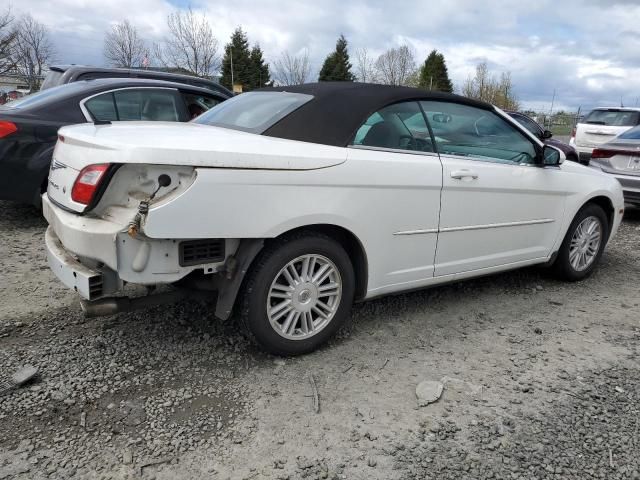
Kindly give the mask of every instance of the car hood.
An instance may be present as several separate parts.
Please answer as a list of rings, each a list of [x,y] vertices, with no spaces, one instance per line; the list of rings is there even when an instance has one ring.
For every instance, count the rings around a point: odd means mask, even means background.
[[[80,169],[88,164],[103,163],[138,163],[180,165],[198,167],[288,170],[309,170],[329,167],[343,163],[346,159],[346,148],[274,138],[230,129],[191,123],[159,122],[120,122],[106,125],[83,124],[64,127],[59,130],[62,140],[56,149],[55,159],[73,168]]]

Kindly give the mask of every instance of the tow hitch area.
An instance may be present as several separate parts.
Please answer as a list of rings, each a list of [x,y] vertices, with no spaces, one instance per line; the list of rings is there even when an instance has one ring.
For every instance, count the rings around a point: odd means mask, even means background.
[[[187,298],[198,300],[210,300],[216,297],[209,291],[176,290],[162,293],[131,298],[129,297],[108,297],[93,301],[81,300],[80,304],[85,317],[90,318],[114,315],[119,313],[128,312],[140,309],[144,309],[156,306],[174,303]]]

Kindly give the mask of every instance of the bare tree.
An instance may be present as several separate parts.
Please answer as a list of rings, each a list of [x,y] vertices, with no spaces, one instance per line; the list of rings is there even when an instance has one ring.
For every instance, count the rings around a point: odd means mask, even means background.
[[[520,106],[513,89],[513,85],[510,72],[503,72],[501,75],[500,81],[497,87],[496,97],[494,101],[498,107],[506,110],[517,111]]]
[[[412,50],[406,45],[395,48],[391,48],[378,57],[375,63],[378,81],[385,84],[394,85],[407,85],[414,74],[416,70],[416,64],[414,55]]]
[[[123,22],[112,25],[111,30],[105,34],[104,47],[104,56],[112,66],[129,68],[143,66],[150,53],[143,40],[139,35],[135,26],[126,19]]]
[[[17,34],[15,40],[15,47],[13,51],[13,57],[19,77],[28,85],[31,92],[39,88],[45,67],[55,59],[55,50],[53,45],[49,38],[49,33],[47,27],[37,21],[28,13],[19,20],[17,27]]]
[[[358,81],[363,82],[376,83],[376,75],[375,62],[373,57],[369,56],[367,48],[358,48],[355,52],[355,68]]]
[[[13,50],[15,47],[15,41],[17,34],[17,32],[13,25],[14,19],[10,9],[8,7],[0,16],[0,74],[3,74],[14,69],[15,65],[13,57]]]
[[[283,52],[278,60],[275,61],[273,67],[273,76],[276,82],[280,85],[286,86],[303,84],[308,80],[310,73],[309,52],[305,49],[300,55],[296,56],[291,55],[288,51]]]
[[[161,45],[155,44],[153,53],[164,66],[185,70],[195,75],[203,77],[211,76],[220,66],[220,58],[218,54],[218,41],[215,37],[211,26],[206,17],[197,14],[190,8],[185,12],[176,12],[169,15],[167,21],[169,29],[169,35]]]
[[[463,85],[462,90],[462,95],[494,104],[500,108],[511,110],[517,110],[519,106],[514,90],[510,72],[503,72],[498,80],[491,73],[486,62],[482,62],[476,66],[476,71],[473,77],[469,76]]]

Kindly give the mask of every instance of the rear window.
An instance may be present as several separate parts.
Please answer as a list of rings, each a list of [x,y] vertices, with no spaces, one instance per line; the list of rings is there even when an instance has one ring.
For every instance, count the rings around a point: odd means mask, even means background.
[[[262,133],[283,118],[312,99],[311,95],[286,92],[249,92],[237,96],[218,105],[193,120],[196,123],[224,127],[258,134]]]
[[[640,127],[636,127],[636,128],[631,129],[619,135],[618,138],[623,139],[636,140],[640,140]]]
[[[81,83],[62,84],[61,85],[27,95],[19,99],[9,102],[6,107],[15,109],[32,108],[36,108],[44,104],[54,100],[59,97],[66,97],[71,96],[81,91],[86,88],[85,84]]]
[[[609,126],[634,126],[640,124],[640,112],[614,109],[608,109],[606,110],[594,110],[589,113],[583,123]]]
[[[62,77],[63,73],[62,71],[54,70],[50,70],[42,84],[40,89],[41,91],[59,85]]]

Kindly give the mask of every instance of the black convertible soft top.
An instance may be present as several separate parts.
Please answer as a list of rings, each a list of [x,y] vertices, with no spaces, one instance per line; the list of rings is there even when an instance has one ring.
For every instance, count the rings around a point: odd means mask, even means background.
[[[283,118],[262,133],[268,136],[343,147],[348,145],[353,138],[357,130],[366,120],[372,114],[386,106],[403,101],[414,100],[425,100],[444,101],[468,105],[488,110],[494,110],[490,104],[456,95],[407,87],[351,82],[321,82],[294,86],[265,88],[258,91],[279,91],[314,95],[313,99]]]

